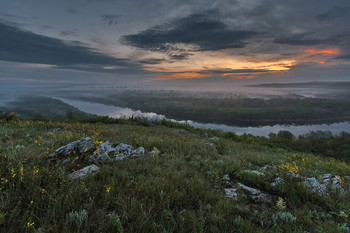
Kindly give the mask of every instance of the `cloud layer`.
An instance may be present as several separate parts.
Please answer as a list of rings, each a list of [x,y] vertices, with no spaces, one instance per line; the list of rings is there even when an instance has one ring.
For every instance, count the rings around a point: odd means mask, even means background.
[[[282,77],[300,77],[303,72],[310,78],[316,79],[320,75],[314,70],[319,70],[332,76],[344,78],[344,69],[350,70],[350,0],[331,1],[327,0],[282,0],[200,0],[180,1],[162,0],[147,1],[77,0],[73,2],[66,0],[55,2],[43,2],[40,9],[25,2],[26,14],[9,0],[4,0],[0,14],[0,61],[35,64],[46,64],[43,69],[60,71],[64,70],[80,71],[117,75],[129,74],[149,80],[190,79],[188,78],[222,80],[264,78],[278,74]],[[342,67],[343,71],[338,71],[337,67]]]
[[[229,26],[218,20],[208,18],[208,16],[204,14],[193,14],[187,17],[174,20],[168,23],[157,26],[151,28],[136,34],[126,35],[122,37],[122,42],[127,45],[134,46],[143,49],[154,51],[183,51],[190,50],[190,48],[182,48],[178,44],[183,44],[187,46],[192,46],[192,50],[200,50],[204,51],[208,50],[212,51],[231,48],[244,48],[247,44],[246,40],[256,35],[257,33],[253,31],[243,30],[232,30]]]
[[[65,41],[58,39],[33,33],[29,31],[22,30],[15,26],[10,25],[0,21],[0,60],[5,61],[28,63],[48,64],[60,68],[65,68],[98,72],[110,72],[114,70],[124,71],[136,71],[141,68],[136,64],[127,59],[116,58],[102,53],[93,49],[82,43],[77,41]]]

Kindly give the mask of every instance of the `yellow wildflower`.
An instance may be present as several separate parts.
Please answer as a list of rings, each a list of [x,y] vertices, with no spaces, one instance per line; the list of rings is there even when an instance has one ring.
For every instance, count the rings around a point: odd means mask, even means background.
[[[23,165],[24,164],[21,164],[20,171],[20,181],[23,181],[23,174],[24,176],[23,172],[24,174],[23,170],[24,172]]]
[[[277,208],[281,210],[283,210],[287,208],[286,205],[286,204],[283,198],[282,197],[278,197],[278,199],[276,203]]]
[[[33,172],[34,175],[38,173],[39,172],[39,168],[35,168],[35,166]]]
[[[12,178],[15,178],[16,174],[14,170],[15,169],[11,169]]]
[[[33,226],[34,224],[34,222],[32,222],[28,221],[26,226],[29,227]]]
[[[111,187],[108,187],[106,190],[107,194],[108,192],[109,194]]]

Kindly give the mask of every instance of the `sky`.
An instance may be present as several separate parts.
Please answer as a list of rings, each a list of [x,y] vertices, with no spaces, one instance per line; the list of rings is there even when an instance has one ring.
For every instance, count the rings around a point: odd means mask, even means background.
[[[304,82],[317,81],[350,81],[350,0],[342,0],[202,0],[62,0],[58,1],[36,0],[0,0],[0,83],[57,84],[87,84],[157,85],[170,86],[181,85],[197,87],[201,85],[218,86],[233,86],[245,84]]]

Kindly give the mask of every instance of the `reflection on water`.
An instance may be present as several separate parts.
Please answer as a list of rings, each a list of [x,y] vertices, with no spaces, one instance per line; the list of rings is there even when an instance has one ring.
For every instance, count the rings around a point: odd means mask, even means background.
[[[329,124],[324,124],[304,125],[300,126],[296,125],[275,125],[271,126],[251,127],[239,127],[231,126],[220,124],[206,124],[194,122],[190,120],[184,121],[178,121],[170,119],[169,120],[183,124],[187,124],[196,128],[215,129],[226,131],[232,131],[238,135],[247,134],[251,134],[255,136],[263,136],[267,137],[269,133],[277,133],[281,130],[287,130],[297,136],[313,131],[319,130],[326,131],[330,131],[334,134],[338,134],[343,131],[350,133],[350,122],[344,122]],[[129,108],[118,107],[95,103],[65,99],[59,99],[62,101],[77,108],[82,111],[93,114],[104,116],[109,116],[115,118],[119,118],[123,117],[127,118],[132,117],[144,117],[151,120],[159,120],[166,119],[164,115],[159,115],[155,113],[144,113],[139,110],[135,111]]]

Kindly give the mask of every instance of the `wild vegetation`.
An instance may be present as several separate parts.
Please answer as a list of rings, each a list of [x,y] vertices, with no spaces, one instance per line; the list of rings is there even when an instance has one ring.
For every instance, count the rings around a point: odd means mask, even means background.
[[[22,118],[27,117],[25,118],[33,117],[37,119],[44,119],[42,118],[51,119],[61,119],[67,117],[67,113],[76,115],[82,118],[85,117],[91,117],[92,115],[81,111],[76,108],[61,101],[61,100],[49,97],[39,96],[27,96],[23,97],[20,97],[4,106],[0,106],[0,110],[3,112],[15,112],[19,114]]]
[[[265,145],[257,138],[247,135],[240,137],[231,134],[187,127],[185,131],[179,131],[178,127],[185,127],[174,123],[165,121],[157,124],[140,119],[124,120],[120,121],[102,117],[82,120],[75,119],[55,121],[37,119],[33,120],[18,119],[14,114],[3,114],[0,127],[0,232],[7,232],[306,232],[350,232],[348,215],[350,211],[350,198],[348,188],[350,166],[345,162],[332,158],[297,152],[291,148],[281,148],[277,144]],[[96,146],[106,141],[114,143],[126,143],[136,147],[142,146],[148,151],[159,151],[133,159],[127,159],[110,163],[99,163],[99,171],[82,179],[71,180],[67,178],[70,173],[83,167],[88,164],[87,160],[91,152],[78,153],[70,163],[59,160],[50,160],[47,156],[61,146],[83,137],[91,137]],[[337,175],[344,188],[325,196],[321,196],[314,193],[299,181],[291,177],[290,173],[301,176],[312,177],[327,173]],[[232,182],[239,182],[264,191],[272,196],[272,201],[251,200],[246,193],[239,191],[236,200],[225,196],[226,182],[221,178],[227,174]],[[266,172],[264,178],[244,171],[248,170],[258,170],[265,165],[276,166],[273,170]],[[276,171],[285,181],[285,185],[273,187],[270,181],[276,176]],[[284,133],[275,137],[292,140]],[[214,146],[206,146],[208,142],[212,142]],[[213,135],[219,139],[210,140]]]

